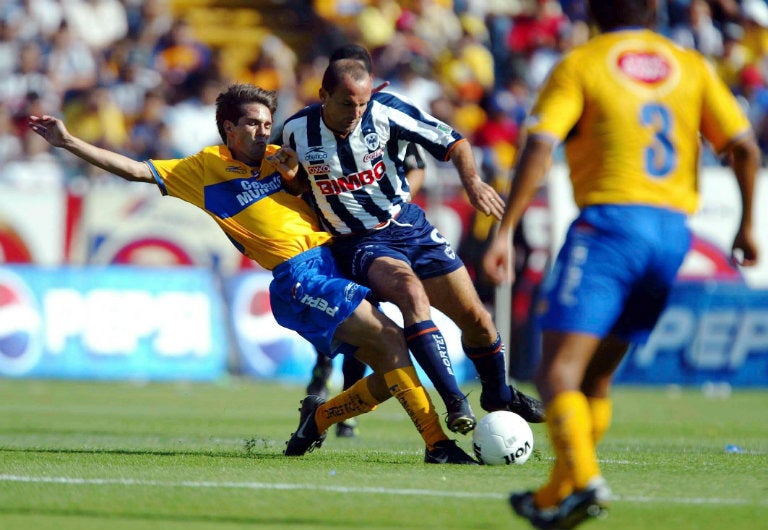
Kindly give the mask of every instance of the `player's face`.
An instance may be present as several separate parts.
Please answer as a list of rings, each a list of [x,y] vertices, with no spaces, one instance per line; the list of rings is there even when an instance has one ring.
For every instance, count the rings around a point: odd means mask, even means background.
[[[371,99],[372,81],[371,76],[367,76],[357,82],[349,76],[345,76],[339,86],[330,94],[321,90],[321,99],[323,103],[323,120],[330,129],[339,134],[345,135],[352,131],[358,124]]]
[[[272,115],[267,107],[258,103],[249,103],[243,106],[244,113],[235,124],[229,122],[225,122],[225,130],[227,134],[227,144],[234,158],[249,165],[259,165],[263,159],[272,128]]]

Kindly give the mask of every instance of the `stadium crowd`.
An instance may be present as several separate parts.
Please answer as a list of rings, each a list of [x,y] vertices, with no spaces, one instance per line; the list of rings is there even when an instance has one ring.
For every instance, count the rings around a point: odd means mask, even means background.
[[[65,185],[92,170],[72,158],[54,152],[25,126],[28,115],[51,114],[64,117],[74,133],[87,141],[141,159],[183,157],[219,140],[213,117],[215,95],[230,82],[241,81],[280,91],[276,122],[316,99],[319,81],[331,50],[344,42],[358,42],[372,51],[376,77],[389,81],[392,88],[456,127],[473,142],[489,181],[505,182],[518,146],[518,131],[537,88],[562,54],[589,36],[585,0],[356,0],[297,0],[241,2],[255,11],[263,4],[273,12],[284,10],[293,29],[271,19],[253,30],[260,42],[239,70],[223,67],[226,51],[210,43],[205,32],[192,22],[184,2],[169,0],[6,0],[0,7],[0,175],[0,180],[22,186]],[[765,0],[660,0],[658,14],[660,32],[705,55],[744,105],[758,135],[763,153],[768,153],[768,5]],[[306,36],[299,47],[288,45],[286,29],[303,30]],[[428,174],[425,190],[438,181]],[[720,163],[709,152],[704,163]]]

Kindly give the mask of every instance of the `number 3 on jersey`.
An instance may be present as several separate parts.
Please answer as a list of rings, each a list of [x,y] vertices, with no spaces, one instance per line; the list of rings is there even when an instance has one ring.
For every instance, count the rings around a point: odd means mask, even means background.
[[[644,165],[646,173],[656,178],[663,178],[672,171],[676,164],[676,153],[670,136],[672,128],[672,115],[666,106],[656,103],[650,103],[643,106],[641,110],[641,122],[643,126],[649,127],[654,130],[653,142],[645,150]]]

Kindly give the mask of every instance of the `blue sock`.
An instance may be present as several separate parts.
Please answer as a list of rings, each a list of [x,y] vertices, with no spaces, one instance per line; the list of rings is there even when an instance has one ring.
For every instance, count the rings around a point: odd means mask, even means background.
[[[404,332],[408,347],[418,364],[424,371],[445,403],[447,404],[459,397],[465,397],[458,385],[447,350],[446,342],[441,332],[432,320],[427,320],[405,327]]]
[[[477,372],[486,395],[493,403],[500,406],[509,402],[512,398],[511,391],[506,381],[505,348],[498,333],[496,341],[488,346],[471,348],[463,345],[464,353],[472,362]]]

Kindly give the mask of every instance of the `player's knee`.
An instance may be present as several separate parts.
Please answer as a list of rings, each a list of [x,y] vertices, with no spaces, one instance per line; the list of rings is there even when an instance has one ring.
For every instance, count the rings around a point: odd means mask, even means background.
[[[456,322],[462,332],[462,340],[466,346],[477,347],[484,346],[494,343],[497,338],[497,330],[490,312],[482,305],[478,307],[470,307],[465,309],[463,318]]]
[[[404,313],[428,313],[430,309],[430,304],[428,296],[419,280],[415,276],[413,280],[409,279],[392,286],[390,300]]]

